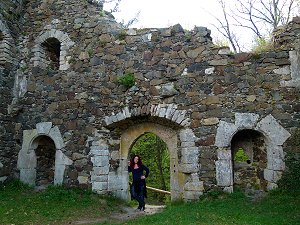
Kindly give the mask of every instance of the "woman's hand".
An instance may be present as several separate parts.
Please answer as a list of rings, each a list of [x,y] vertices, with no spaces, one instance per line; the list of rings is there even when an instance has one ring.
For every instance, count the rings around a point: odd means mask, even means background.
[[[142,176],[141,177],[142,180],[146,178],[145,177],[144,175]]]

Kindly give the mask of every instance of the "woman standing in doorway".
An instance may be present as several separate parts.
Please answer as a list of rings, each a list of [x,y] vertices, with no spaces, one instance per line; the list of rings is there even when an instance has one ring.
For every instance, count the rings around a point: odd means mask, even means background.
[[[133,179],[131,189],[131,194],[133,198],[137,200],[139,204],[138,209],[144,211],[145,209],[145,202],[144,198],[147,197],[146,189],[146,185],[145,178],[147,178],[149,174],[149,169],[144,165],[143,164],[139,155],[134,155],[130,161],[129,164],[128,168],[128,172],[132,172],[133,176],[132,177]],[[145,170],[145,175],[144,173]]]

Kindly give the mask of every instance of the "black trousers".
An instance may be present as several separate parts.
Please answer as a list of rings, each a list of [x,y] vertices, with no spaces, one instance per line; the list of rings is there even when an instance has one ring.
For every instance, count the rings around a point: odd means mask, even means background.
[[[133,198],[137,200],[139,204],[139,208],[145,207],[145,201],[144,190],[145,186],[144,183],[141,182],[142,183],[138,184],[138,186],[133,184],[132,187],[132,193],[131,193]]]

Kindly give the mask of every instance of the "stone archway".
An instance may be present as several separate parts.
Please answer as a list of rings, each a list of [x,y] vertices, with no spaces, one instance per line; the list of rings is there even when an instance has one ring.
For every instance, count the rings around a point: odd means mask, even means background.
[[[34,66],[39,66],[43,68],[47,68],[48,65],[49,67],[49,61],[48,63],[45,50],[42,46],[50,39],[55,39],[59,42],[60,46],[60,50],[58,56],[59,56],[58,63],[59,70],[67,70],[70,66],[68,61],[71,57],[67,56],[67,52],[71,46],[75,44],[66,33],[63,32],[58,30],[53,29],[45,32],[35,39],[35,45],[32,51],[34,55],[32,59]]]
[[[129,199],[128,184],[128,154],[131,147],[135,140],[146,132],[150,132],[155,134],[161,138],[168,146],[170,157],[171,183],[170,181],[172,200],[179,199],[191,200],[199,198],[203,193],[203,182],[199,180],[198,172],[200,168],[199,161],[199,149],[196,145],[197,138],[189,127],[190,119],[186,117],[186,110],[178,110],[176,105],[172,104],[160,104],[158,105],[145,105],[141,107],[131,109],[125,108],[121,111],[105,117],[106,126],[113,130],[125,123],[131,121],[131,125],[128,128],[114,134],[114,137],[105,137],[103,133],[96,133],[93,139],[90,152],[91,160],[93,164],[93,171],[91,171],[91,181],[93,191],[101,194],[109,192],[123,199]],[[116,142],[119,149],[110,151],[108,145]],[[139,123],[135,118],[144,118]],[[106,129],[105,134],[109,133]]]
[[[237,132],[245,129],[257,131],[263,135],[264,137],[267,154],[267,164],[263,177],[267,182],[267,189],[270,190],[277,187],[277,182],[280,178],[285,168],[283,147],[282,146],[286,140],[290,137],[290,133],[281,126],[272,115],[269,115],[259,121],[259,115],[251,113],[235,113],[235,123],[231,123],[220,121],[217,131],[215,142],[215,146],[218,146],[217,155],[218,159],[216,162],[216,173],[217,185],[223,188],[224,191],[233,192],[233,169],[232,160],[231,143],[232,139]]]
[[[37,165],[37,159],[36,150],[38,146],[40,138],[44,136],[52,140],[55,146],[55,162],[54,179],[53,184],[58,185],[63,184],[64,172],[67,165],[70,165],[74,162],[70,159],[63,153],[65,145],[61,134],[58,127],[56,126],[53,127],[51,122],[43,122],[36,124],[36,129],[28,130],[23,130],[23,137],[22,148],[18,155],[18,159],[17,166],[20,171],[20,180],[25,183],[35,186],[36,185]]]
[[[171,200],[179,199],[184,187],[185,181],[185,175],[181,172],[179,170],[177,143],[177,133],[173,130],[164,126],[158,124],[150,123],[142,123],[144,124],[139,124],[133,127],[131,127],[124,132],[121,137],[120,150],[120,163],[121,171],[119,171],[121,176],[124,176],[123,180],[128,184],[128,172],[127,173],[128,159],[129,151],[136,140],[143,134],[148,132],[153,133],[161,138],[166,144],[168,148],[170,157],[170,182]],[[128,185],[124,190],[124,195],[129,193],[128,190]]]

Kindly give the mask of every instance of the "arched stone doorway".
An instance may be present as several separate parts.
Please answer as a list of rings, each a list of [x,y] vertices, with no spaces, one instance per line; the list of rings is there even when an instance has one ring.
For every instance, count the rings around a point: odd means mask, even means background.
[[[57,126],[52,127],[52,122],[44,122],[36,124],[36,129],[28,130],[23,130],[23,137],[22,148],[18,155],[18,160],[17,165],[20,172],[20,180],[25,183],[34,186],[41,184],[44,182],[52,183],[56,185],[62,184],[64,176],[65,169],[67,165],[70,165],[74,162],[71,160],[63,153],[65,145],[61,134]],[[47,161],[46,156],[48,153],[51,158],[47,164],[47,168],[41,168],[40,163]],[[54,167],[54,172],[53,169],[53,158],[55,160]],[[45,171],[47,171],[51,174],[47,175]],[[55,158],[52,157],[55,153]],[[55,178],[52,181],[51,178]]]
[[[120,154],[121,163],[120,164],[123,169],[121,173],[124,177],[128,184],[128,173],[127,169],[129,154],[130,150],[132,146],[139,137],[145,133],[152,133],[160,137],[166,144],[169,151],[170,159],[170,186],[171,198],[172,200],[181,198],[182,193],[186,178],[182,172],[179,172],[178,157],[177,143],[178,143],[177,137],[177,133],[173,130],[164,126],[158,124],[150,123],[144,123],[131,127],[124,132],[121,137]],[[124,195],[128,195],[129,193],[128,185],[124,189]]]
[[[91,176],[92,190],[100,194],[111,193],[123,199],[129,199],[128,172],[128,157],[129,151],[132,145],[138,137],[147,132],[153,133],[160,137],[168,146],[170,158],[170,178],[171,200],[180,199],[190,200],[197,199],[202,195],[204,190],[203,181],[199,181],[199,149],[196,145],[197,138],[189,127],[190,123],[190,119],[186,117],[186,110],[178,110],[176,105],[172,104],[160,104],[156,105],[146,105],[136,108],[130,109],[127,107],[118,112],[114,112],[109,116],[105,116],[105,122],[107,129],[95,132],[94,137],[90,138],[89,143],[91,143],[89,155],[93,164],[93,170],[90,172]]]
[[[258,153],[266,156],[266,160],[258,160],[261,165],[259,168],[260,176],[260,188],[265,190],[265,184],[268,191],[277,187],[277,181],[281,178],[282,172],[285,170],[284,155],[282,144],[290,137],[290,133],[281,126],[271,114],[259,120],[259,115],[251,113],[235,113],[235,123],[231,123],[220,121],[217,131],[215,142],[215,146],[218,146],[217,153],[218,160],[215,162],[216,166],[216,175],[217,185],[227,192],[233,192],[234,181],[233,176],[234,172],[232,154],[232,144],[236,145],[234,135],[241,135],[245,137],[249,134],[259,142],[263,139],[264,143],[259,149],[263,152],[265,148],[265,153]],[[251,138],[244,138],[248,143],[252,143]],[[263,169],[263,180],[261,174]],[[265,179],[266,184],[263,183]]]
[[[267,151],[265,143],[265,139],[263,135],[257,131],[248,129],[246,129],[237,132],[233,137],[231,141],[232,160],[233,166],[233,186],[246,191],[263,190],[267,190],[267,183],[264,177],[264,171],[267,166]]]
[[[133,144],[130,150],[129,155],[129,161],[135,155],[139,155],[141,158],[144,165],[148,167],[150,171],[150,175],[147,179],[147,186],[155,188],[166,191],[170,191],[170,162],[169,151],[165,142],[156,135],[152,133],[147,132],[140,136]],[[164,204],[165,202],[170,200],[170,196],[167,194],[165,194],[148,190],[148,195],[147,202],[151,204]],[[129,176],[129,180],[132,181],[132,175],[130,172]]]

